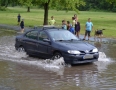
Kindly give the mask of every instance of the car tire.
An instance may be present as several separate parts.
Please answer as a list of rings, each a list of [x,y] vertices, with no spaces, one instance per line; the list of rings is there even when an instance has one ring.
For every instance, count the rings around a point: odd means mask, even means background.
[[[20,46],[17,50],[20,52],[25,52],[25,50],[23,46]]]
[[[51,60],[53,60],[58,59],[62,57],[61,53],[57,52],[52,56]]]

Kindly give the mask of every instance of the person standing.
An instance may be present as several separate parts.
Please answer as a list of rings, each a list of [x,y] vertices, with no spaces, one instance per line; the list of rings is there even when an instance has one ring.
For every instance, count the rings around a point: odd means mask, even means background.
[[[70,25],[70,21],[67,21],[67,30],[68,30],[72,33],[73,33],[74,35],[75,31],[71,24]]]
[[[21,24],[20,23],[21,17],[19,13],[17,17],[18,21],[18,24],[17,25]]]
[[[71,25],[70,26],[70,21],[67,21],[67,30],[69,30]]]
[[[88,35],[88,39],[89,41],[91,30],[92,32],[93,27],[93,23],[91,22],[91,18],[88,18],[88,20],[85,25],[85,35],[83,39],[84,40],[85,40],[87,35]]]
[[[24,31],[24,20],[23,18],[20,24],[21,29],[21,33],[25,32]]]
[[[76,19],[78,22],[78,18],[76,14],[74,14],[75,21]]]
[[[72,16],[72,25],[75,29],[75,21],[76,21],[74,16],[73,18]]]
[[[52,25],[56,24],[55,20],[53,16],[51,16],[51,20],[50,20],[49,24]]]
[[[62,20],[62,29],[68,30],[67,29],[66,21],[64,20]]]
[[[76,19],[75,24],[75,34],[79,39],[80,29],[80,21],[79,23]]]

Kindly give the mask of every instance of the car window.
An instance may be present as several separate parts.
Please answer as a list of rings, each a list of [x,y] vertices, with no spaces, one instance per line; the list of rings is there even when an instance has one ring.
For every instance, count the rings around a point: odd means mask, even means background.
[[[50,35],[53,40],[70,40],[75,39],[73,40],[78,40],[78,38],[73,34],[67,30],[57,30],[53,31],[50,31],[49,33]]]
[[[43,39],[48,39],[48,38],[47,34],[43,31],[42,30],[39,34],[38,38],[40,39],[37,39],[43,41]]]
[[[25,36],[28,38],[33,39],[37,39],[38,33],[38,31],[32,31],[28,32]]]

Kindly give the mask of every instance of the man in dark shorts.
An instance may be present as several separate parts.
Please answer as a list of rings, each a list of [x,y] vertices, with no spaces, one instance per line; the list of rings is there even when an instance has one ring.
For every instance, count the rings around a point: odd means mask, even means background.
[[[89,17],[87,23],[86,21],[85,30],[85,35],[83,39],[84,40],[85,40],[87,35],[88,35],[88,39],[89,41],[91,30],[92,32],[93,24],[94,23],[92,23],[90,18]]]

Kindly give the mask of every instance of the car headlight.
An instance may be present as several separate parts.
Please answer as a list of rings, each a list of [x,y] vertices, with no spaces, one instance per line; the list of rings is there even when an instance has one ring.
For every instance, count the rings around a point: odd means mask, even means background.
[[[68,50],[68,53],[73,54],[80,54],[80,51],[76,50]]]
[[[93,52],[98,52],[98,49],[96,48],[91,51]]]

